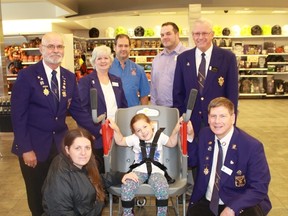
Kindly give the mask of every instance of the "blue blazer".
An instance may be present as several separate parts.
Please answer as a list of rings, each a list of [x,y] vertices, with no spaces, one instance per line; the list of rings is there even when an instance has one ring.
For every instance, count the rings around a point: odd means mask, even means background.
[[[33,150],[36,154],[38,161],[45,161],[49,154],[54,139],[59,151],[64,135],[68,128],[65,122],[68,111],[81,127],[85,128],[90,131],[96,138],[99,134],[89,114],[82,107],[76,81],[75,74],[60,66],[60,103],[57,111],[54,107],[53,98],[42,61],[41,61],[22,70],[18,74],[17,79],[13,86],[11,98],[11,111],[14,134],[14,140],[12,148],[12,152],[21,157],[23,153]]]
[[[78,81],[78,84],[80,96],[84,109],[89,112],[91,117],[90,118],[92,119],[91,111],[90,96],[90,89],[92,88],[96,88],[98,97],[97,115],[100,115],[106,113],[107,111],[104,95],[97,75],[95,69],[93,72],[88,75],[85,76]],[[121,80],[121,79],[111,74],[108,74],[110,80],[112,84],[112,86],[115,96],[118,108],[126,108],[128,107]],[[102,137],[101,135],[95,139],[94,146],[95,149],[103,148]],[[98,131],[100,131],[101,127],[101,123],[100,122],[97,126]]]
[[[224,165],[232,173],[221,171],[221,177],[219,195],[225,205],[233,209],[237,216],[242,209],[258,205],[259,204],[266,215],[272,207],[268,195],[268,187],[271,177],[264,151],[263,144],[237,127],[234,127],[234,131],[229,145],[224,163]],[[200,200],[206,193],[210,177],[213,158],[215,134],[208,127],[201,129],[199,136],[199,143],[194,142],[189,145],[189,165],[194,166],[198,166],[197,177],[189,205],[192,205]]]
[[[193,112],[192,111],[191,120],[193,123],[194,131],[197,137],[202,124],[208,125],[208,105],[212,99],[222,96],[228,98],[234,103],[235,109],[235,114],[237,114],[238,98],[238,70],[235,55],[230,51],[214,46],[213,47],[212,54],[202,95],[198,91],[198,94]],[[195,54],[196,48],[193,48],[182,53],[178,56],[176,65],[173,88],[173,107],[179,108],[180,115],[186,112],[186,109],[189,97],[190,90],[195,89],[199,90],[198,84],[197,71],[195,59]]]

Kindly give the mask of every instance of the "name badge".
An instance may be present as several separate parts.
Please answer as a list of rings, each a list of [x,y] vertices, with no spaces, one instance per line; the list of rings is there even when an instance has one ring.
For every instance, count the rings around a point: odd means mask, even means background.
[[[233,171],[229,168],[223,165],[221,169],[221,171],[222,171],[229,175],[230,177]]]
[[[120,87],[118,86],[120,85],[116,82],[112,82],[112,86]]]

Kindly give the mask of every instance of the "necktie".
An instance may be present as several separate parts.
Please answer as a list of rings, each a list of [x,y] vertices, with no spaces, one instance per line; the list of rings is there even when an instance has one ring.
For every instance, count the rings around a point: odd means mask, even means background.
[[[219,197],[219,188],[221,176],[221,172],[223,157],[223,153],[220,141],[218,140],[217,139],[218,149],[219,147],[217,162],[215,176],[215,180],[212,195],[210,203],[210,208],[213,213],[217,216],[218,215]]]
[[[202,57],[200,65],[199,64],[198,76],[199,90],[201,94],[202,94],[202,93],[204,86],[205,80],[205,76],[206,64],[205,53],[202,53],[201,55]]]
[[[58,73],[54,70],[52,71],[51,86],[51,90],[53,95],[54,103],[55,106],[58,111],[59,101],[59,95],[58,82],[56,77],[56,73]]]

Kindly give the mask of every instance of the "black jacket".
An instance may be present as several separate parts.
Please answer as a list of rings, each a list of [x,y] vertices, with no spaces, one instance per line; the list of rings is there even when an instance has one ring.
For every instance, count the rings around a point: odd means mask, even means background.
[[[51,165],[46,179],[42,189],[43,197],[43,204],[44,212],[43,216],[58,216],[62,215],[69,216],[78,216],[82,215],[89,216],[95,216],[100,215],[105,203],[96,201],[96,191],[89,179],[85,168],[80,169],[71,163],[71,162],[66,156],[59,154],[53,161]],[[120,184],[124,173],[116,172],[118,173],[107,173],[102,175],[102,181],[104,186],[107,187]]]

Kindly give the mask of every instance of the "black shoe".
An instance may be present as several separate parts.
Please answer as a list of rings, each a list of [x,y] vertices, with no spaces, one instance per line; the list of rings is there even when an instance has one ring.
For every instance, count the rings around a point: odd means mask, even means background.
[[[113,194],[112,200],[113,198],[113,203],[119,203],[119,197],[114,195]]]
[[[178,204],[183,204],[183,195],[180,195],[178,198]],[[186,203],[190,201],[190,195],[185,194],[185,197]]]

